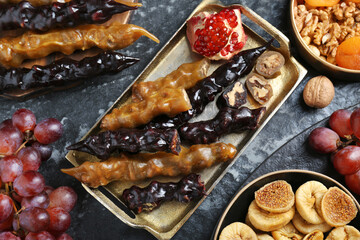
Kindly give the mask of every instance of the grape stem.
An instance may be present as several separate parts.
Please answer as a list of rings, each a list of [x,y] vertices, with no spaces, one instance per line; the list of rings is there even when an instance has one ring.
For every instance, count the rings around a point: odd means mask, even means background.
[[[18,210],[16,206],[15,201],[12,201],[13,205],[13,207],[16,213],[18,212]]]
[[[23,148],[25,147],[25,146],[29,141],[29,139],[27,139],[17,150],[14,154],[16,156],[19,151]]]
[[[6,193],[9,193],[10,192],[9,187],[9,183],[5,183],[5,187]]]

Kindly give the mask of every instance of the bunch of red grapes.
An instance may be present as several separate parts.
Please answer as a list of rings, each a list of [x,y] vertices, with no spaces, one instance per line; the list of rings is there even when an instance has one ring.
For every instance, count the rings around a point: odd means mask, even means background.
[[[64,232],[70,227],[71,218],[69,213],[74,206],[77,200],[77,195],[72,188],[64,186],[55,189],[49,186],[45,185],[44,177],[38,172],[41,162],[45,161],[50,158],[52,151],[52,147],[48,145],[58,140],[64,131],[61,123],[57,119],[51,118],[46,119],[36,124],[36,118],[33,112],[27,109],[18,109],[11,118],[0,123],[0,233],[0,240],[71,240],[72,238]]]
[[[318,152],[326,154],[331,153],[331,159],[335,168],[340,174],[345,175],[345,180],[347,187],[355,193],[360,195],[360,108],[358,108],[352,112],[348,110],[342,109],[336,111],[330,116],[329,123],[331,129],[323,127],[315,128],[310,134],[309,139],[309,143],[312,148]]]

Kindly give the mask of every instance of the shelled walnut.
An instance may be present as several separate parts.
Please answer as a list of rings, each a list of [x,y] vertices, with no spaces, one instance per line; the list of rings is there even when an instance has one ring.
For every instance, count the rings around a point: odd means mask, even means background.
[[[294,8],[295,20],[296,26],[304,42],[314,54],[331,63],[336,64],[335,58],[338,46],[346,39],[356,36],[360,36],[360,3],[346,2],[341,1],[340,3],[330,7],[320,7],[309,9],[305,5],[301,4]]]

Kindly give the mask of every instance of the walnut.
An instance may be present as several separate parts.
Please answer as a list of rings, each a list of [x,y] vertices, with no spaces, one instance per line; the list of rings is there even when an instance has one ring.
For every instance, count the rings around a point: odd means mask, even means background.
[[[331,36],[335,38],[339,38],[341,34],[341,28],[339,24],[338,23],[334,23],[331,25],[330,32]]]
[[[329,19],[329,14],[323,10],[320,10],[319,13],[320,20],[324,22],[325,21],[327,21],[328,23]]]
[[[351,29],[345,39],[345,40],[351,38],[355,36],[355,30]]]
[[[350,27],[354,26],[355,21],[353,17],[350,17],[346,19],[344,23],[345,25]]]
[[[357,3],[341,1],[340,3],[330,7],[315,8],[307,9],[305,5],[298,5],[295,12],[295,20],[300,33],[303,40],[316,55],[320,54],[321,58],[335,64],[335,59],[337,48],[344,40],[356,36],[360,36],[360,3]]]
[[[350,2],[348,7],[345,8],[344,15],[347,19],[348,18],[352,17],[356,9],[355,3]]]
[[[313,41],[316,45],[321,45],[321,41],[323,37],[324,33],[324,24],[323,22],[319,22],[314,32]],[[310,44],[309,42],[308,46]]]
[[[355,25],[354,32],[355,30],[355,35],[358,36],[360,35],[360,23],[356,23]]]
[[[350,31],[351,33],[351,28],[347,26],[341,26],[341,29],[339,39],[340,42],[344,41],[346,37],[349,33]]]
[[[295,18],[296,25],[299,32],[303,29],[305,19],[307,15],[308,11],[307,11],[305,6],[303,5],[298,5],[298,6],[294,8]]]
[[[334,17],[335,15],[336,19],[341,21],[342,19],[343,21],[344,13],[343,15],[343,10],[341,9],[339,4],[335,5],[333,8],[333,12],[332,10]]]
[[[303,97],[306,104],[311,107],[319,108],[323,108],[329,105],[334,97],[335,93],[335,91],[334,87],[332,83],[327,77],[323,76],[318,76],[309,80],[309,81],[306,85],[303,92]]]

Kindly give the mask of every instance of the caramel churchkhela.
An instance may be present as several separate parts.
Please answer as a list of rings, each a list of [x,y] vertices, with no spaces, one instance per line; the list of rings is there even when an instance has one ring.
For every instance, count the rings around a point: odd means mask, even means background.
[[[71,54],[77,49],[85,50],[93,47],[97,47],[106,50],[122,49],[134,43],[139,38],[144,35],[156,42],[160,42],[157,38],[146,30],[138,26],[130,24],[121,24],[114,21],[110,26],[88,25],[73,28],[57,30],[52,30],[46,33],[41,34],[33,32],[28,32],[18,37],[12,38],[10,37],[0,38],[0,63],[5,66],[17,67],[26,59],[34,59],[44,57],[54,52],[61,52],[67,55]]]
[[[62,169],[61,171],[75,178],[91,187],[95,187],[106,185],[111,182],[116,180],[125,181],[136,181],[161,175],[164,176],[177,176],[183,174],[188,174],[211,166],[217,163],[225,162],[233,158],[238,150],[231,144],[217,143],[206,145],[194,145],[189,148],[182,147],[180,155],[175,155],[171,153],[159,152],[155,153],[121,154],[117,157],[112,157],[103,162],[84,162],[81,166],[69,169]]]

